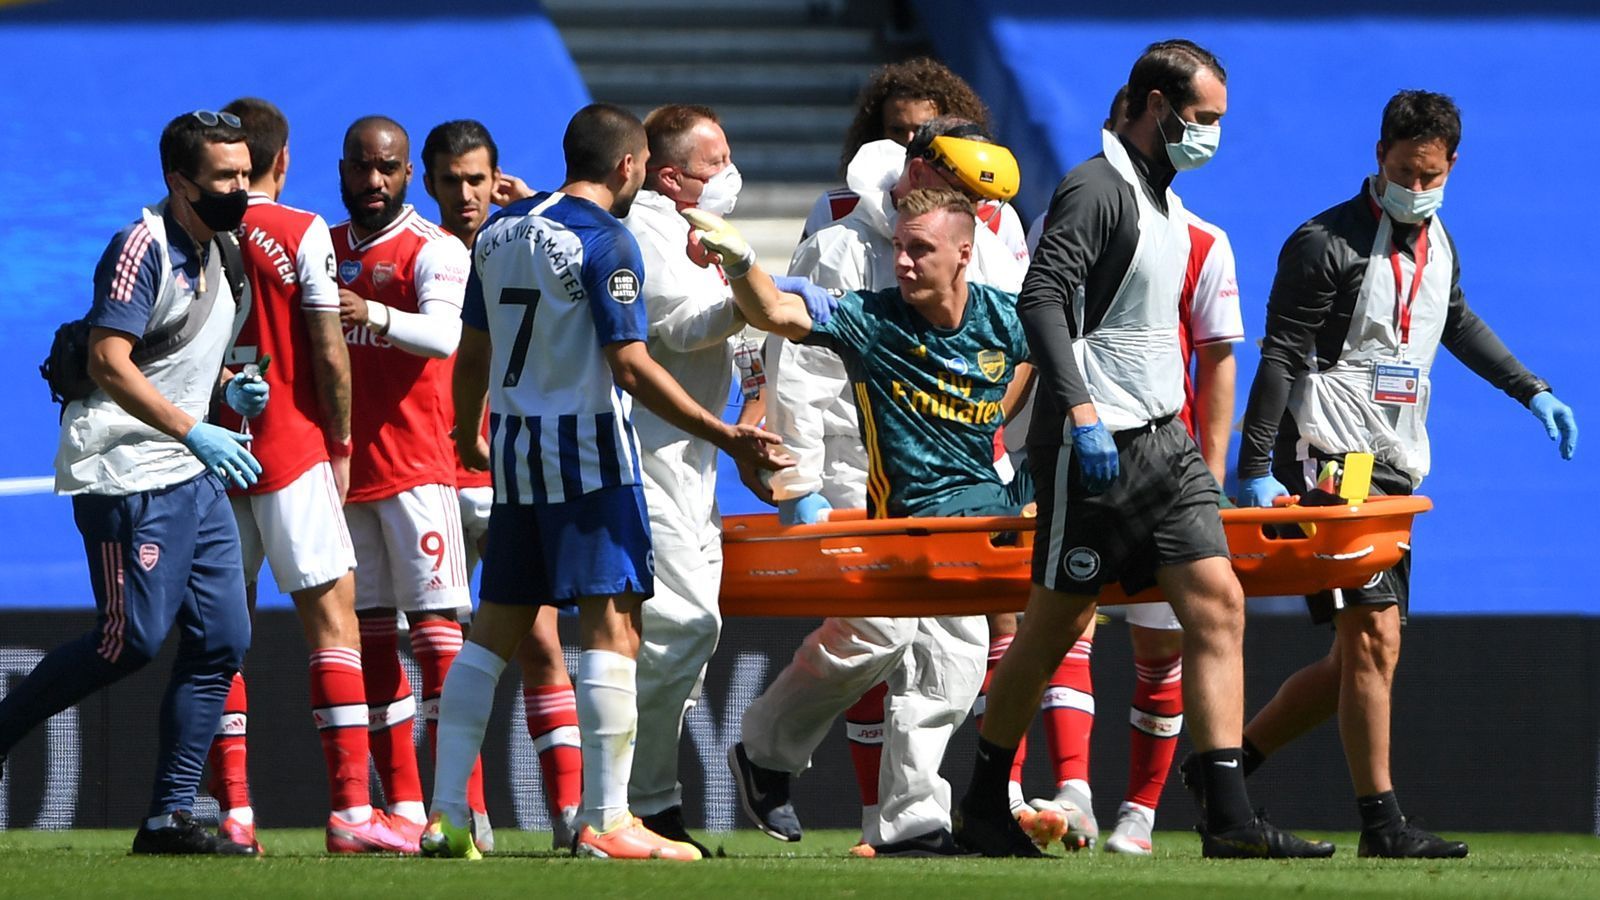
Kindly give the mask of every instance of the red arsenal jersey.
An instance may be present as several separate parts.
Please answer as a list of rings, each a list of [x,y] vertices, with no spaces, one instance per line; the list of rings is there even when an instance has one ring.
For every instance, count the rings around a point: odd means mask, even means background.
[[[1180,298],[1179,321],[1180,350],[1184,364],[1185,400],[1180,416],[1192,438],[1199,442],[1198,424],[1194,421],[1195,391],[1193,372],[1195,348],[1209,344],[1239,342],[1243,337],[1242,318],[1236,276],[1234,255],[1225,232],[1188,211],[1191,248]]]
[[[449,401],[451,361],[410,354],[364,326],[346,327],[345,336],[351,357],[353,454],[348,502],[369,502],[388,498],[421,484],[455,484],[456,458],[449,434],[452,412]],[[333,227],[332,232],[339,284],[364,298],[382,303],[401,313],[418,313],[424,304],[439,301],[452,305],[459,315],[468,269],[468,252],[458,239],[420,217],[408,204],[393,224],[359,241],[347,221]]]
[[[222,426],[254,435],[250,450],[262,464],[262,477],[247,493],[267,493],[286,487],[313,465],[328,459],[306,315],[307,311],[338,314],[339,305],[334,276],[335,263],[329,228],[320,216],[274,202],[264,194],[252,193],[241,229],[241,246],[252,294],[251,303],[242,310],[243,322],[228,361],[231,368],[272,357],[264,377],[270,387],[270,401],[262,414],[246,422],[224,404],[219,415]]]

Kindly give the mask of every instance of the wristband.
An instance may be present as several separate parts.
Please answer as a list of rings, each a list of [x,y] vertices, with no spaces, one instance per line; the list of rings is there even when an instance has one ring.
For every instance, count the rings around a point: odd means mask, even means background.
[[[327,448],[331,456],[337,458],[350,458],[353,454],[353,442],[351,438],[347,437],[341,440],[329,440],[327,443]]]
[[[724,275],[731,280],[745,277],[756,261],[754,249],[747,249],[746,254],[736,259],[729,261],[724,261],[721,265]]]
[[[368,323],[369,330],[380,336],[386,336],[389,332],[392,320],[391,310],[384,304],[370,299],[367,303]],[[377,321],[380,317],[376,314],[378,310],[382,310],[381,324]]]

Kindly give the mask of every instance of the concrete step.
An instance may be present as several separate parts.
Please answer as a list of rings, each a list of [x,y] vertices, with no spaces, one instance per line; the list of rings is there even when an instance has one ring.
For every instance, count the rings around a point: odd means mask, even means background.
[[[811,142],[832,144],[836,158],[855,111],[849,104],[824,106],[788,105],[757,106],[726,104],[716,108],[730,142],[765,141]]]
[[[645,28],[606,26],[576,26],[562,29],[563,38],[573,57],[581,63],[630,63],[645,62],[719,64],[786,62],[852,62],[868,65],[878,57],[874,33],[868,29],[812,27],[772,28]]]
[[[779,179],[787,181],[801,180],[822,182],[837,173],[838,147],[832,143],[802,143],[755,141],[742,141],[733,146],[733,157],[746,181],[755,181]]]
[[[810,143],[833,143],[837,154],[854,113],[849,107],[796,105],[752,106],[736,104],[718,104],[713,107],[736,153],[742,144],[755,141]],[[642,119],[655,108],[655,104],[631,104],[625,106]]]
[[[735,217],[741,221],[746,218],[791,218],[795,220],[793,238],[797,241],[805,218],[820,193],[839,185],[831,181],[780,181],[747,179],[740,195]]]
[[[545,0],[544,7],[556,25],[564,29],[570,26],[595,26],[662,27],[698,25],[711,28],[723,22],[777,27],[823,23],[837,19],[839,5],[828,0],[649,0]]]
[[[691,63],[636,63],[632,64],[588,63],[579,62],[578,68],[595,99],[622,104],[654,104],[670,97],[673,102],[700,103],[713,106],[730,104],[833,105],[849,108],[870,72],[869,64],[822,63],[811,66],[781,63],[735,69]]]
[[[759,264],[771,274],[787,274],[789,261],[798,242],[804,218],[754,218],[736,217],[736,223],[756,254]],[[741,212],[743,200],[741,195]]]

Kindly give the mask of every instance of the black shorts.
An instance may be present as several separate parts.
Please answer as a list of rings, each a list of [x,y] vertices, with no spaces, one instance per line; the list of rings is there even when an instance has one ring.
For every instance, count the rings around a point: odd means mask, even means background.
[[[1408,612],[1411,553],[1409,546],[1403,550],[1400,561],[1392,568],[1373,576],[1363,587],[1334,589],[1306,596],[1306,604],[1313,622],[1317,624],[1331,624],[1338,612],[1350,607],[1398,605],[1402,623],[1406,619]],[[1316,473],[1330,458],[1342,462],[1342,455],[1318,456],[1306,460],[1294,460],[1275,468],[1274,475],[1291,493],[1300,494],[1315,487]],[[1376,496],[1407,496],[1414,492],[1410,478],[1387,464],[1374,461],[1370,494]]]
[[[1219,513],[1220,490],[1199,451],[1180,422],[1170,418],[1156,426],[1115,434],[1119,455],[1119,476],[1107,491],[1092,495],[1084,489],[1080,469],[1071,458],[1071,446],[1029,448],[1029,464],[1034,476],[1038,512],[1031,580],[1040,586],[1065,593],[1095,595],[1104,585],[1119,581],[1129,596],[1155,585],[1157,568],[1214,557],[1228,558],[1229,552]]]

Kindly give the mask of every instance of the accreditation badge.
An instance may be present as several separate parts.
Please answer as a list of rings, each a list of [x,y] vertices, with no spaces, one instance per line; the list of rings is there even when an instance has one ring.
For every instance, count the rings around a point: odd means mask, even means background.
[[[1381,404],[1395,406],[1415,406],[1419,400],[1421,375],[1420,367],[1400,362],[1375,364],[1372,391],[1372,401]]]

